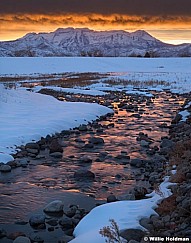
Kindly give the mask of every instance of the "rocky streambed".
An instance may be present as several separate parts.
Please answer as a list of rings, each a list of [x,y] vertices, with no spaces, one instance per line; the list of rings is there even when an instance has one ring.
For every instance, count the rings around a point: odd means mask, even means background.
[[[168,137],[169,128],[172,129],[171,122],[179,107],[183,104],[185,97],[171,94],[170,92],[153,92],[153,97],[149,97],[134,95],[128,95],[124,92],[111,92],[105,97],[94,97],[82,95],[71,95],[49,90],[44,90],[40,92],[52,95],[61,100],[95,102],[114,108],[114,114],[109,114],[93,122],[68,131],[43,138],[38,143],[30,143],[20,148],[19,152],[15,156],[15,160],[6,166],[1,166],[0,182],[1,186],[0,227],[0,242],[12,242],[18,235],[25,235],[30,238],[32,242],[68,242],[72,237],[74,227],[87,212],[97,204],[119,200],[141,199],[159,183],[166,170],[167,162],[170,157],[169,152],[175,144]],[[64,204],[64,214],[58,215],[43,214],[43,209],[50,201],[61,200]]]

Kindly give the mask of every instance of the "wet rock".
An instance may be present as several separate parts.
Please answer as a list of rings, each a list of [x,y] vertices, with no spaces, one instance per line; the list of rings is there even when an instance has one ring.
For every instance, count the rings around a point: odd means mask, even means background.
[[[181,114],[177,114],[173,120],[172,119],[172,124],[176,124],[182,119],[182,115]]]
[[[173,141],[166,138],[164,138],[161,143],[160,146],[162,148],[172,148],[173,147],[175,143]]]
[[[163,163],[167,161],[167,160],[164,156],[156,154],[152,157],[152,160],[153,162],[158,164],[159,163]]]
[[[78,170],[80,171],[76,171],[74,174],[74,178],[77,180],[94,180],[95,178],[95,174],[89,170]]]
[[[32,215],[29,220],[29,222],[32,227],[38,227],[40,225],[44,225],[45,223],[45,216],[41,214],[34,214],[36,215]]]
[[[7,238],[10,239],[14,240],[18,237],[21,236],[25,236],[25,233],[23,232],[17,231],[19,232],[14,232],[8,235]]]
[[[140,117],[141,119],[141,115],[137,113],[136,114],[132,114],[131,117],[134,117],[139,119]]]
[[[59,223],[62,227],[66,229],[70,229],[74,227],[73,220],[70,218],[66,216],[64,216],[59,222]]]
[[[48,227],[47,231],[48,230],[50,232],[54,231],[54,227]]]
[[[99,137],[91,137],[89,140],[90,143],[95,144],[103,144],[104,142],[103,138]]]
[[[130,161],[130,165],[135,167],[140,168],[142,165],[142,160],[138,158],[134,159],[131,159]]]
[[[46,222],[46,223],[52,226],[57,226],[58,225],[58,221],[55,219],[51,219],[47,221]]]
[[[16,238],[13,242],[14,243],[31,243],[30,239],[28,237],[20,236]]]
[[[138,141],[144,140],[145,141],[149,143],[153,142],[151,141],[153,140],[148,137],[148,134],[142,132],[141,131],[136,139]]]
[[[36,154],[32,153],[28,153],[27,155],[32,158],[36,158]]]
[[[100,128],[95,131],[98,133],[103,133],[105,131],[101,128]]]
[[[44,208],[44,212],[47,213],[62,213],[63,211],[63,207],[64,205],[62,201],[60,200],[55,200],[51,202]]]
[[[149,155],[153,155],[157,152],[152,148],[151,149],[147,149],[146,153]]]
[[[75,227],[78,223],[79,223],[81,219],[79,218],[72,218],[72,220]]]
[[[74,217],[72,219],[74,223],[74,220],[79,220],[79,222],[82,218],[82,216],[81,212],[77,212],[79,213],[76,213]]]
[[[122,177],[122,175],[118,174],[117,175],[116,173],[115,178],[120,180]]]
[[[45,240],[36,233],[31,233],[29,237],[31,241],[32,242],[39,243],[43,243],[44,241]]]
[[[74,237],[66,235],[63,235],[61,239],[59,239],[58,243],[67,243],[71,241],[73,238],[74,240]]]
[[[6,232],[3,228],[0,228],[0,239],[6,237],[7,233]]]
[[[139,242],[140,242],[143,237],[144,237],[146,233],[143,231],[139,229],[125,229],[127,230],[123,230],[120,232],[120,236],[127,240],[129,242],[131,240],[135,240]]]
[[[91,157],[87,155],[83,155],[85,156],[80,157],[79,161],[80,159],[80,162],[85,163],[91,163],[92,161]]]
[[[149,147],[149,142],[144,140],[141,140],[140,143],[141,146],[144,147]]]
[[[0,171],[4,173],[11,172],[11,166],[9,165],[5,164],[0,166]]]
[[[81,139],[82,138],[77,138],[76,137],[75,142],[80,143],[84,143],[86,142]]]
[[[151,218],[150,218],[153,225],[155,229],[160,229],[164,227],[164,222],[157,216],[151,216]]]
[[[142,186],[135,186],[134,189],[134,195],[136,200],[143,199],[148,192],[146,188]]]
[[[107,203],[109,203],[113,202],[118,201],[115,195],[109,195],[107,198]]]
[[[65,232],[63,233],[69,236],[73,236],[74,228],[67,229],[63,228],[61,229]],[[73,220],[72,219],[72,221],[73,221]]]
[[[190,212],[191,208],[191,198],[186,198],[182,201],[181,206],[183,208],[188,212]]]
[[[26,150],[28,154],[32,154],[37,155],[39,151],[40,150],[36,149],[27,148]]]
[[[18,165],[23,167],[24,168],[28,166],[29,160],[25,158],[21,158],[23,159],[20,159],[17,161]]]
[[[186,179],[189,180],[191,179],[191,172],[187,172],[189,173],[186,173]]]
[[[122,159],[129,160],[130,158],[131,157],[124,153],[120,153],[122,154],[118,154],[115,158],[121,160]]]
[[[164,224],[162,220],[154,220],[153,223],[154,228],[159,229],[164,228]]]
[[[53,139],[50,144],[49,146],[50,152],[51,153],[59,152],[62,153],[63,151],[63,149],[58,140],[59,139]]]
[[[25,149],[31,149],[40,150],[40,146],[36,143],[28,143],[25,145]]]
[[[163,123],[158,126],[158,127],[163,128],[168,128],[168,124],[164,122]]]
[[[78,129],[80,130],[78,131],[87,131],[87,126],[85,125],[80,125]]]
[[[27,156],[27,151],[25,150],[23,150],[19,152],[15,155],[15,158],[21,158],[25,156]]]
[[[135,240],[131,240],[127,243],[138,243],[140,242]]]
[[[152,185],[153,184],[157,182],[158,182],[159,178],[159,174],[157,172],[153,172],[150,174],[149,181]]]
[[[84,148],[89,148],[90,149],[94,147],[93,143],[89,143],[91,142],[87,143],[84,145]]]
[[[153,230],[153,226],[150,219],[148,218],[142,218],[140,221],[140,223],[142,226],[150,231],[152,231]]]
[[[72,217],[76,214],[76,212],[77,208],[75,207],[71,207],[70,209],[65,212],[65,214],[66,216],[71,218]]]
[[[55,153],[51,153],[50,156],[54,158],[62,158],[62,153],[60,152],[53,152]]]
[[[14,161],[10,161],[5,164],[11,166],[11,168],[15,168],[20,166],[20,164],[18,164],[17,160],[12,160]]]

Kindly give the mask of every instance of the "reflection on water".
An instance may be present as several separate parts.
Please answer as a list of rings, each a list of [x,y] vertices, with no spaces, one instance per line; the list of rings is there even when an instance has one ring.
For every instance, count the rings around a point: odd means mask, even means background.
[[[93,198],[85,196],[83,194],[72,192],[67,192],[62,189],[46,187],[37,186],[36,183],[22,182],[17,182],[13,184],[11,183],[6,184],[0,183],[0,189],[1,193],[0,200],[1,198],[0,209],[1,215],[0,220],[0,224],[12,223],[16,221],[21,221],[25,220],[28,221],[28,218],[33,214],[42,210],[45,205],[51,201],[59,199],[63,201],[66,209],[69,204],[76,204],[83,208],[89,210],[95,206],[95,201]]]
[[[95,203],[95,199],[106,199],[108,195],[112,193],[116,195],[125,194],[136,182],[134,173],[135,169],[131,168],[129,164],[129,157],[134,158],[149,159],[145,147],[141,147],[139,142],[137,141],[137,137],[140,132],[146,133],[152,141],[151,147],[159,146],[160,140],[162,136],[166,136],[168,132],[168,128],[161,127],[161,124],[165,123],[170,126],[170,122],[181,102],[181,98],[172,98],[170,94],[162,92],[150,103],[134,101],[138,108],[137,112],[128,111],[125,109],[118,108],[118,103],[114,103],[116,112],[113,117],[108,117],[106,121],[99,122],[99,126],[104,130],[98,132],[96,127],[92,126],[91,130],[87,132],[75,133],[63,137],[64,150],[62,159],[52,159],[44,150],[44,158],[37,160],[30,158],[30,165],[26,168],[21,168],[13,169],[11,173],[5,174],[0,174],[0,192],[1,196],[0,212],[1,214],[0,223],[7,223],[13,220],[24,220],[28,216],[28,212],[33,212],[38,210],[47,203],[55,199],[60,199],[64,201],[65,205],[70,204],[80,204],[81,207],[92,207]],[[85,168],[90,170],[94,173],[96,177],[94,181],[76,181],[74,178],[74,172],[81,168]],[[88,148],[84,146],[92,136],[98,136],[104,139],[105,143],[102,145],[98,145],[93,148]],[[81,163],[80,158],[84,155],[89,155],[92,159],[93,163]],[[137,118],[133,116],[136,112],[142,115]]]

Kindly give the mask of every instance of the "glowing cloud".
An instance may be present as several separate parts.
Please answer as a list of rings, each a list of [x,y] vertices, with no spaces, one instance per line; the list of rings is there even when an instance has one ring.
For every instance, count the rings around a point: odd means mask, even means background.
[[[6,40],[18,38],[29,32],[49,32],[61,27],[86,27],[97,30],[121,30],[133,31],[139,29],[143,29],[151,33],[155,33],[155,36],[162,36],[162,40],[171,40],[172,33],[168,35],[167,30],[176,30],[177,38],[182,40],[184,39],[191,43],[191,36],[190,32],[191,26],[191,17],[190,13],[191,5],[191,0],[130,0],[60,0],[1,0],[0,17],[0,40]],[[164,31],[162,35],[160,31]]]

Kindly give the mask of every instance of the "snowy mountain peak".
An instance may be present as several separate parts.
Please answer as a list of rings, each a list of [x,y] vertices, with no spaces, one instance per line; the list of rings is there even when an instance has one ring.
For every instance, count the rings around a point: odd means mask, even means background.
[[[149,41],[160,41],[158,40],[152,36],[147,32],[143,30],[138,30],[136,31],[131,33],[131,36],[138,38],[139,38]]]
[[[55,31],[51,33],[63,33],[67,32],[72,31],[75,29],[71,27],[67,28],[59,28]]]
[[[32,33],[28,33],[24,36],[18,39],[21,39],[19,40],[23,39],[32,38],[38,34],[34,32],[30,32]]]
[[[96,31],[85,28],[74,28],[70,27],[68,28],[58,28],[56,31],[48,33],[29,33],[23,37],[14,41],[0,42],[0,56],[146,56],[156,57],[163,56],[191,56],[191,49],[189,44],[174,46],[175,45],[166,44],[155,38],[145,31],[141,29],[131,33],[123,30],[101,31]]]

